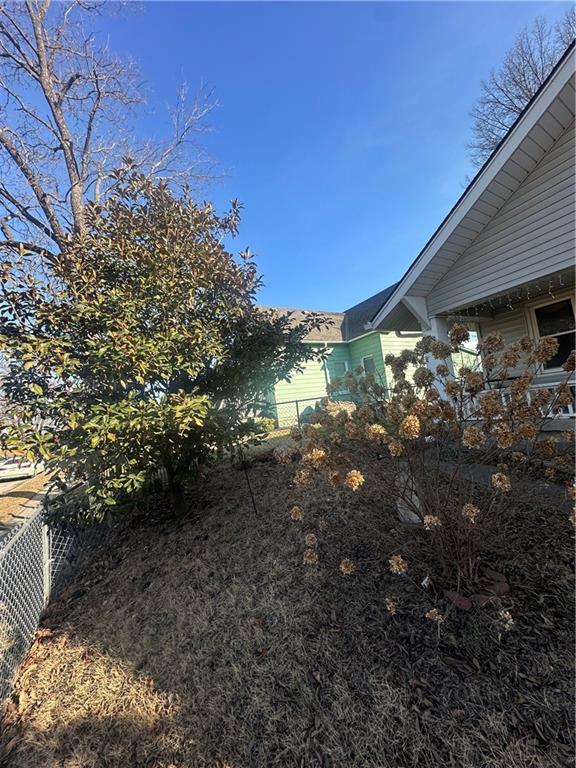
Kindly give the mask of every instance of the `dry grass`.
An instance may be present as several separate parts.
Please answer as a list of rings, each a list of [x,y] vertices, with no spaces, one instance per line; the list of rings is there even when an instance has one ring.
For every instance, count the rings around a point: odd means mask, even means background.
[[[409,582],[386,571],[386,562],[403,532],[381,501],[382,490],[373,479],[341,505],[320,496],[305,509],[302,523],[290,519],[292,467],[266,463],[260,455],[248,472],[259,510],[253,511],[243,471],[217,468],[207,477],[196,505],[202,516],[179,525],[150,527],[121,537],[53,607],[17,682],[17,693],[5,719],[4,743],[6,768],[225,768],[317,767],[322,768],[401,768],[443,766],[466,768],[553,768],[571,764],[572,678],[571,546],[567,520],[546,519],[546,512],[524,515],[518,529],[518,554],[506,573],[512,586],[516,629],[498,633],[488,611],[450,616],[440,628],[423,618],[431,599]],[[304,534],[318,534],[320,565],[303,565]],[[358,566],[352,577],[342,577],[337,564],[347,556]],[[384,603],[391,594],[399,598],[398,614],[391,616]],[[375,478],[378,464],[360,463],[367,477]]]

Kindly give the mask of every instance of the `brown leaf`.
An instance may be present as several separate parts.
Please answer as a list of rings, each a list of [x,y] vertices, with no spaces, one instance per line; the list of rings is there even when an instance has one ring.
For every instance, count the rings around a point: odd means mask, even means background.
[[[484,608],[493,598],[492,596],[483,594],[475,594],[470,596],[471,601],[480,608]]]
[[[472,607],[472,603],[470,599],[456,592],[449,590],[444,590],[444,595],[448,601],[449,601],[453,604],[458,608],[462,610],[468,610]]]
[[[510,591],[510,586],[506,582],[498,581],[491,585],[490,590],[493,593],[498,596],[502,596],[507,595]]]
[[[496,571],[489,568],[486,568],[484,571],[485,576],[494,581],[502,582],[506,582],[506,577],[501,573]]]

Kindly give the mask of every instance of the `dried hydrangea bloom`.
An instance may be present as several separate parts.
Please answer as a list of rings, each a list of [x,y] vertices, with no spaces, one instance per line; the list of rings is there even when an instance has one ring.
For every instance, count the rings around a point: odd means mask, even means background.
[[[508,349],[503,352],[500,357],[500,364],[504,369],[515,368],[518,363],[520,358],[518,353],[512,349]]]
[[[387,436],[387,432],[384,426],[377,423],[366,425],[365,433],[368,440],[375,441],[381,441]]]
[[[395,615],[397,611],[398,606],[398,602],[397,598],[387,597],[385,600],[385,605],[387,610],[391,615]]]
[[[318,523],[318,526],[321,531],[325,531],[328,527],[328,523],[325,518],[321,518]]]
[[[338,446],[342,443],[342,439],[339,433],[334,431],[330,433],[329,437],[329,441],[334,445]]]
[[[572,500],[576,500],[576,483],[574,482],[570,482],[566,484],[566,494],[568,498]]]
[[[553,438],[549,438],[544,440],[540,440],[534,447],[535,452],[541,457],[549,459],[556,457],[558,447],[556,442]]]
[[[303,512],[300,506],[296,505],[295,505],[291,508],[290,513],[290,515],[293,521],[301,521],[303,518]]]
[[[499,618],[503,625],[504,631],[510,631],[514,626],[514,622],[513,618],[511,614],[508,610],[503,609],[498,612]]]
[[[544,364],[548,362],[557,354],[559,346],[558,340],[554,337],[551,336],[541,339],[531,354],[532,360],[539,363]]]
[[[514,444],[514,435],[509,425],[505,423],[498,423],[492,428],[492,433],[496,439],[498,448],[503,449],[508,449]]]
[[[524,463],[527,459],[527,457],[525,453],[518,451],[516,451],[511,453],[511,460],[517,463]]]
[[[479,393],[483,390],[485,386],[485,382],[483,374],[477,371],[468,371],[464,377],[465,381],[465,390],[469,393],[474,395]]]
[[[373,421],[375,417],[374,411],[371,407],[367,405],[362,405],[357,411],[357,416],[359,420],[364,421]]]
[[[442,521],[438,516],[432,515],[425,515],[423,519],[423,523],[426,530],[431,530],[442,525]]]
[[[462,509],[462,515],[473,524],[476,523],[476,520],[480,513],[480,509],[472,503],[466,503]]]
[[[567,372],[573,372],[576,368],[576,352],[572,350],[567,359],[562,366],[563,370]]]
[[[428,367],[420,366],[414,370],[412,377],[414,384],[419,388],[426,388],[432,385],[434,380],[434,375]]]
[[[356,569],[355,564],[349,559],[343,559],[340,563],[339,568],[343,575],[348,576],[352,574]]]
[[[499,352],[504,349],[505,345],[504,339],[502,333],[498,331],[486,335],[477,345],[480,350],[487,353]]]
[[[480,410],[481,414],[484,419],[492,419],[501,416],[503,410],[499,391],[491,391],[483,394],[480,399]]]
[[[553,467],[549,467],[544,470],[544,475],[546,479],[550,481],[554,481],[556,478],[556,471]]]
[[[426,391],[425,395],[426,399],[431,402],[436,401],[440,399],[440,394],[437,388],[433,387],[431,387]]]
[[[292,459],[292,455],[290,451],[280,448],[274,448],[273,455],[277,463],[286,465],[291,463]]]
[[[573,404],[574,399],[569,387],[565,384],[558,386],[556,392],[555,401],[555,405],[559,407],[565,407]]]
[[[525,372],[517,378],[512,381],[510,385],[509,390],[512,395],[517,396],[526,394],[530,387],[533,382],[534,378],[533,374],[529,372]]]
[[[402,421],[400,427],[400,435],[407,439],[417,439],[420,435],[420,419],[415,415],[407,415]]]
[[[331,471],[328,476],[329,482],[333,487],[337,487],[342,484],[342,478],[341,474],[337,471]]]
[[[430,346],[430,351],[434,358],[438,360],[444,360],[449,358],[451,354],[451,349],[450,345],[442,341],[434,340]]]
[[[452,380],[447,380],[444,384],[445,389],[447,394],[451,397],[455,398],[459,396],[460,392],[460,385],[456,381]]]
[[[531,399],[534,406],[539,409],[543,408],[550,403],[553,394],[551,390],[544,388],[539,388],[536,392],[532,394]]]
[[[290,437],[294,440],[298,442],[302,440],[302,432],[300,428],[296,427],[292,427],[290,431]]]
[[[315,550],[310,548],[305,548],[303,555],[303,563],[310,565],[316,564],[320,561],[318,555]]]
[[[388,448],[391,455],[395,458],[401,456],[404,452],[404,447],[402,443],[396,440],[391,440],[388,444]]]
[[[298,486],[303,487],[308,486],[312,482],[313,476],[311,470],[303,468],[300,468],[296,473],[294,477],[294,483]]]
[[[439,376],[443,378],[447,377],[450,373],[450,371],[447,365],[444,364],[440,364],[436,366],[436,372]]]
[[[444,620],[444,616],[435,608],[431,608],[425,615],[427,619],[436,623],[439,624]]]
[[[509,477],[501,472],[497,472],[491,476],[491,480],[493,487],[503,492],[509,492],[511,489],[511,485]]]
[[[450,329],[448,333],[449,339],[453,346],[458,347],[464,343],[469,340],[470,336],[469,329],[464,325],[459,323],[455,323]]]
[[[304,454],[302,458],[303,462],[310,464],[316,468],[319,468],[324,465],[327,461],[328,457],[326,450],[317,447],[313,447]]]
[[[485,436],[482,430],[476,426],[468,426],[463,431],[462,441],[463,445],[469,448],[481,447],[485,442]]]
[[[364,477],[360,471],[356,470],[350,470],[346,475],[344,482],[344,486],[353,491],[356,491],[365,481]]]
[[[536,425],[529,422],[523,422],[518,425],[516,432],[517,438],[527,440],[533,440],[537,435],[538,431]]]
[[[424,400],[420,399],[416,399],[409,408],[412,414],[418,417],[423,418],[430,416],[431,411],[431,407],[429,403]]]
[[[408,570],[408,563],[403,559],[401,555],[393,555],[388,561],[389,568],[390,572],[396,575],[400,575],[405,574]]]
[[[307,547],[312,548],[317,546],[318,541],[316,535],[313,533],[308,533],[305,537],[305,543]]]
[[[351,439],[358,439],[362,434],[360,427],[355,423],[350,420],[345,423],[344,429],[346,436]]]

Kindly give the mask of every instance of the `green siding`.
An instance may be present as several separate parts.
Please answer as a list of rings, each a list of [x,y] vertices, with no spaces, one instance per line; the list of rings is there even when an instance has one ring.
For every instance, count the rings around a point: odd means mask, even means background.
[[[421,333],[416,336],[412,334],[408,335],[404,335],[399,332],[388,332],[379,334],[382,351],[384,357],[389,354],[398,355],[405,349],[414,349],[415,345],[421,338]],[[386,374],[386,378],[390,387],[393,383],[393,375],[390,366],[385,366]],[[414,368],[409,366],[407,374],[410,376]]]
[[[351,366],[353,370],[363,365],[363,357],[372,356],[374,360],[375,368],[375,378],[382,386],[386,386],[386,375],[382,347],[380,339],[382,334],[378,333],[372,333],[349,343],[350,350]]]
[[[327,351],[328,355],[325,362],[318,360],[313,360],[306,363],[302,372],[294,373],[289,381],[280,381],[275,385],[273,398],[277,406],[278,427],[282,427],[296,422],[296,406],[289,401],[309,401],[299,404],[299,410],[301,417],[314,407],[315,402],[327,396],[326,386],[328,377],[336,378],[334,371],[334,361],[344,361],[350,369],[350,358],[347,344],[327,344]],[[280,405],[283,403],[291,403],[286,405]]]
[[[293,374],[290,381],[279,381],[275,387],[275,402],[281,402],[289,400],[326,397],[326,390],[327,376],[335,379],[334,367],[333,363],[337,361],[344,361],[350,368],[350,357],[347,344],[327,344],[328,357],[325,363],[318,360],[309,361],[302,372]]]

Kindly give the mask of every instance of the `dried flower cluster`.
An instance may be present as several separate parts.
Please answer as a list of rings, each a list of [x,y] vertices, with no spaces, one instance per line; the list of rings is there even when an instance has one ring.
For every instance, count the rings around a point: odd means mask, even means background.
[[[571,479],[574,459],[561,448],[563,440],[574,446],[574,433],[542,437],[543,420],[571,402],[572,392],[568,385],[535,388],[535,374],[558,351],[555,339],[536,342],[524,336],[508,348],[500,332],[486,335],[478,345],[480,359],[461,350],[468,339],[468,330],[460,324],[451,327],[448,343],[425,336],[412,349],[384,359],[394,377],[386,390],[360,370],[347,374],[346,385],[359,405],[345,408],[342,403],[328,401],[313,423],[293,433],[302,459],[294,479],[295,492],[305,497],[315,489],[333,495],[337,509],[344,494],[354,492],[372,480],[360,463],[361,452],[355,453],[355,446],[361,443],[363,451],[378,455],[383,508],[396,509],[408,532],[417,536],[426,531],[417,542],[428,554],[427,577],[455,595],[479,593],[479,566],[486,551],[487,537],[500,537],[502,513],[515,498],[511,493],[530,472],[554,482]],[[406,575],[410,566],[400,553],[388,558],[388,571],[394,575]],[[493,467],[487,484],[475,477],[475,465]],[[342,575],[350,575],[356,566],[347,558],[339,563]],[[425,615],[439,625],[446,617],[435,607]],[[315,533],[306,537],[307,552],[317,553]],[[397,608],[397,598],[386,598],[386,609],[393,615]],[[569,376],[575,370],[575,354],[563,365]],[[568,483],[566,494],[576,500],[575,485]],[[509,619],[501,617],[505,625],[511,626]],[[325,530],[325,520],[317,529]]]
[[[356,491],[365,481],[364,477],[360,471],[356,470],[352,470],[347,473],[344,481],[344,485],[352,491]]]
[[[444,620],[444,616],[439,612],[437,608],[431,608],[425,615],[427,619],[436,623],[439,624]]]
[[[408,563],[403,559],[401,555],[394,555],[388,560],[388,564],[390,572],[396,575],[401,575],[405,574],[408,570]]]
[[[300,506],[296,505],[295,505],[291,508],[290,512],[290,516],[292,520],[297,521],[301,521],[303,518],[303,512]]]
[[[339,569],[344,576],[348,576],[352,574],[356,569],[355,564],[349,559],[343,559],[340,563]]]
[[[467,519],[472,524],[476,523],[476,521],[480,513],[480,509],[475,505],[471,503],[466,503],[462,509],[462,513],[463,517]]]
[[[493,487],[505,493],[510,492],[511,488],[510,480],[508,476],[501,472],[497,472],[492,475],[491,480]]]

